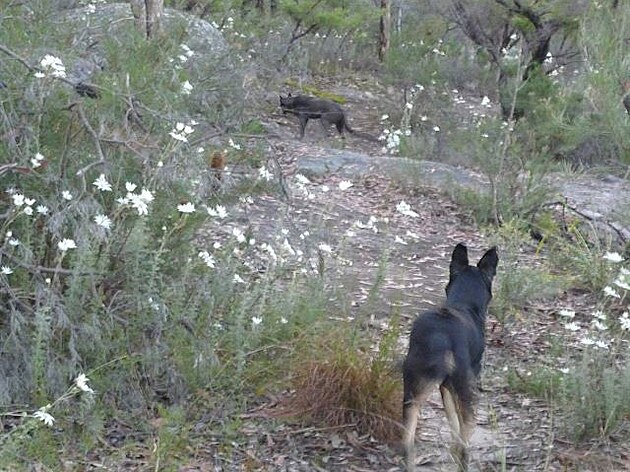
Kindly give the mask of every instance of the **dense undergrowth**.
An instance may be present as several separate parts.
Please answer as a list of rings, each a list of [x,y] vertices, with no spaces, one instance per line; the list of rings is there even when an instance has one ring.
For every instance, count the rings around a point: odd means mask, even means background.
[[[374,56],[377,11],[345,18],[342,11],[318,18],[323,27],[289,44],[299,14],[285,7],[282,15],[268,15],[223,2],[206,2],[232,51],[217,53],[191,48],[185,24],[177,23],[155,41],[147,41],[130,26],[86,42],[83,29],[64,22],[65,11],[55,2],[12,3],[0,13],[1,74],[0,103],[0,296],[2,300],[0,324],[0,466],[23,467],[36,460],[53,469],[59,466],[58,450],[81,454],[94,449],[107,426],[123,415],[148,437],[155,417],[165,418],[179,430],[159,429],[161,444],[154,461],[167,460],[169,450],[181,450],[187,428],[186,404],[206,400],[234,415],[268,389],[295,388],[339,407],[330,411],[316,403],[309,415],[314,421],[358,424],[388,440],[394,439],[400,390],[393,342],[382,342],[376,356],[360,323],[332,327],[328,313],[346,314],[324,273],[328,248],[302,234],[286,237],[282,216],[276,221],[279,240],[265,241],[238,221],[238,211],[247,211],[248,202],[266,193],[283,194],[269,163],[274,159],[264,146],[246,148],[241,134],[265,133],[258,113],[271,107],[266,95],[289,84],[312,84],[314,94],[329,77],[352,82],[352,76],[368,75],[398,91],[384,103],[382,146],[391,154],[470,165],[483,173],[492,184],[489,194],[458,191],[453,196],[503,249],[501,273],[492,312],[503,324],[523,322],[522,309],[534,300],[550,300],[564,290],[592,292],[597,311],[577,314],[567,307],[565,328],[576,341],[557,340],[557,350],[531,377],[507,376],[510,388],[546,397],[564,413],[565,431],[577,439],[607,436],[629,415],[628,320],[629,275],[626,251],[577,225],[565,227],[545,205],[553,191],[543,180],[564,158],[576,165],[607,164],[614,172],[630,162],[628,119],[619,103],[620,68],[629,66],[628,52],[617,45],[627,35],[630,12],[594,7],[575,19],[579,25],[572,38],[583,62],[575,74],[535,73],[527,82],[519,82],[518,41],[504,64],[511,75],[501,91],[495,88],[496,70],[459,34],[452,34],[437,14],[407,23],[393,37],[390,53],[380,66]],[[519,252],[533,231],[543,235],[536,249],[546,260],[536,267],[519,266]],[[95,100],[73,87],[83,60],[97,65],[87,80],[100,96]],[[512,107],[530,110],[523,119],[505,121],[495,110],[506,91]],[[220,183],[209,163],[216,152],[226,153],[233,164]],[[85,2],[87,15],[97,15],[104,2]],[[293,411],[309,413],[303,404],[291,404]],[[226,443],[235,434],[226,423]],[[346,397],[348,387],[360,395]],[[327,338],[333,328],[339,337]]]

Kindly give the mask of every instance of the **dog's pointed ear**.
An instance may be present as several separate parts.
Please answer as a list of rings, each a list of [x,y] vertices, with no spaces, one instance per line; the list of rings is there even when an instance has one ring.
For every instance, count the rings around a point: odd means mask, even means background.
[[[468,267],[469,263],[468,257],[467,248],[464,244],[458,243],[453,252],[451,261],[450,266],[450,280],[452,281],[456,276],[462,272]]]
[[[477,266],[491,281],[496,274],[496,270],[499,260],[497,251],[497,247],[491,247],[483,256],[478,263]]]

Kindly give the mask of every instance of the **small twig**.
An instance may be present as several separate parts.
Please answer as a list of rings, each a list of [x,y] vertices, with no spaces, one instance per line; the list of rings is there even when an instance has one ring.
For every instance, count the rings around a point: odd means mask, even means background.
[[[103,161],[106,161],[106,158],[100,143],[99,137],[93,128],[90,124],[84,112],[83,107],[79,104],[77,107],[78,113],[81,119],[81,120],[88,132],[92,137],[100,159]]]
[[[560,206],[564,209],[568,209],[588,221],[593,222],[601,223],[606,226],[613,230],[624,244],[628,241],[623,231],[625,228],[622,227],[621,229],[617,227],[612,223],[604,219],[598,219],[591,216],[581,211],[565,202],[559,201],[547,203],[545,206],[549,207],[556,206]]]
[[[0,249],[0,254],[5,257],[13,261],[16,265],[29,271],[33,273],[52,273],[66,275],[95,275],[95,272],[78,272],[74,270],[59,268],[61,267],[52,268],[39,265],[38,266],[27,264],[23,262],[16,257]]]
[[[0,45],[0,51],[3,52],[9,56],[16,60],[22,64],[31,71],[40,71],[39,69],[35,67],[30,65],[26,60],[18,55],[14,52],[9,49],[5,46],[1,44]]]
[[[217,132],[215,131],[207,134],[189,142],[188,145],[190,146],[194,146],[203,142],[211,139],[215,137],[221,136],[225,133],[221,132]]]
[[[98,160],[100,161],[95,161],[85,166],[77,171],[76,174],[77,176],[81,176],[85,174],[90,169],[99,165],[103,165],[107,163],[105,160]]]
[[[321,432],[356,427],[356,423],[349,423],[335,426],[321,427],[308,427],[291,431],[291,434],[298,434],[310,432]]]

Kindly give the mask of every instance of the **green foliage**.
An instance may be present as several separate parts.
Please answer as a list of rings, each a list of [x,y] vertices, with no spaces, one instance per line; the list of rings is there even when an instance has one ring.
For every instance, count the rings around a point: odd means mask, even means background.
[[[608,356],[589,353],[582,358],[564,379],[558,400],[563,408],[563,425],[567,434],[575,440],[583,440],[591,438],[605,437],[611,434],[630,413],[630,369],[627,364],[618,366],[611,365]]]
[[[597,293],[601,293],[603,288],[610,283],[613,269],[602,257],[605,251],[605,247],[598,239],[595,232],[589,234],[576,226],[579,222],[576,218],[568,228],[568,233],[571,238],[568,242],[564,239],[551,241],[554,250],[553,255],[557,267],[563,268],[566,277],[570,277],[574,286]]]
[[[372,3],[359,0],[353,0],[349,1],[343,0],[309,0],[301,2],[297,2],[294,0],[281,0],[279,3],[280,11],[287,15],[297,24],[307,27],[314,26],[313,32],[320,30],[329,30],[342,32],[355,29],[363,25],[370,19],[374,19],[377,11],[374,7]]]
[[[542,367],[534,367],[530,370],[524,372],[514,369],[509,369],[507,373],[507,378],[508,386],[515,391],[542,398],[550,398],[555,397],[558,393],[562,384],[563,376],[560,372],[549,367],[544,366]]]
[[[554,190],[544,178],[553,168],[554,164],[549,162],[546,156],[527,149],[528,143],[522,139],[522,130],[528,126],[520,123],[513,125],[493,119],[486,119],[474,130],[458,130],[453,144],[471,157],[472,161],[488,180],[488,186],[482,191],[459,190],[455,191],[455,198],[470,210],[477,222],[500,224],[519,219],[529,226],[534,220],[545,202],[549,201]]]
[[[564,279],[553,274],[551,268],[544,265],[530,267],[522,265],[520,250],[523,241],[529,238],[527,226],[523,221],[513,220],[502,225],[493,237],[497,246],[501,248],[501,273],[493,292],[493,302],[490,310],[500,323],[504,323],[527,315],[519,315],[522,308],[537,302],[551,299],[559,294],[568,285]]]

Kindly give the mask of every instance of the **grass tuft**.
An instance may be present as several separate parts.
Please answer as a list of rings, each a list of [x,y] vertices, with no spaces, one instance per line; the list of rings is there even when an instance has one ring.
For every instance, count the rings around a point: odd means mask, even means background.
[[[389,365],[385,365],[381,359],[369,359],[367,354],[350,352],[342,350],[327,359],[306,361],[298,365],[295,374],[293,386],[296,392],[288,408],[298,416],[306,417],[315,424],[330,427],[348,426],[353,428],[361,435],[370,435],[385,442],[395,442],[400,436],[400,412],[402,399],[401,382],[399,373]]]

